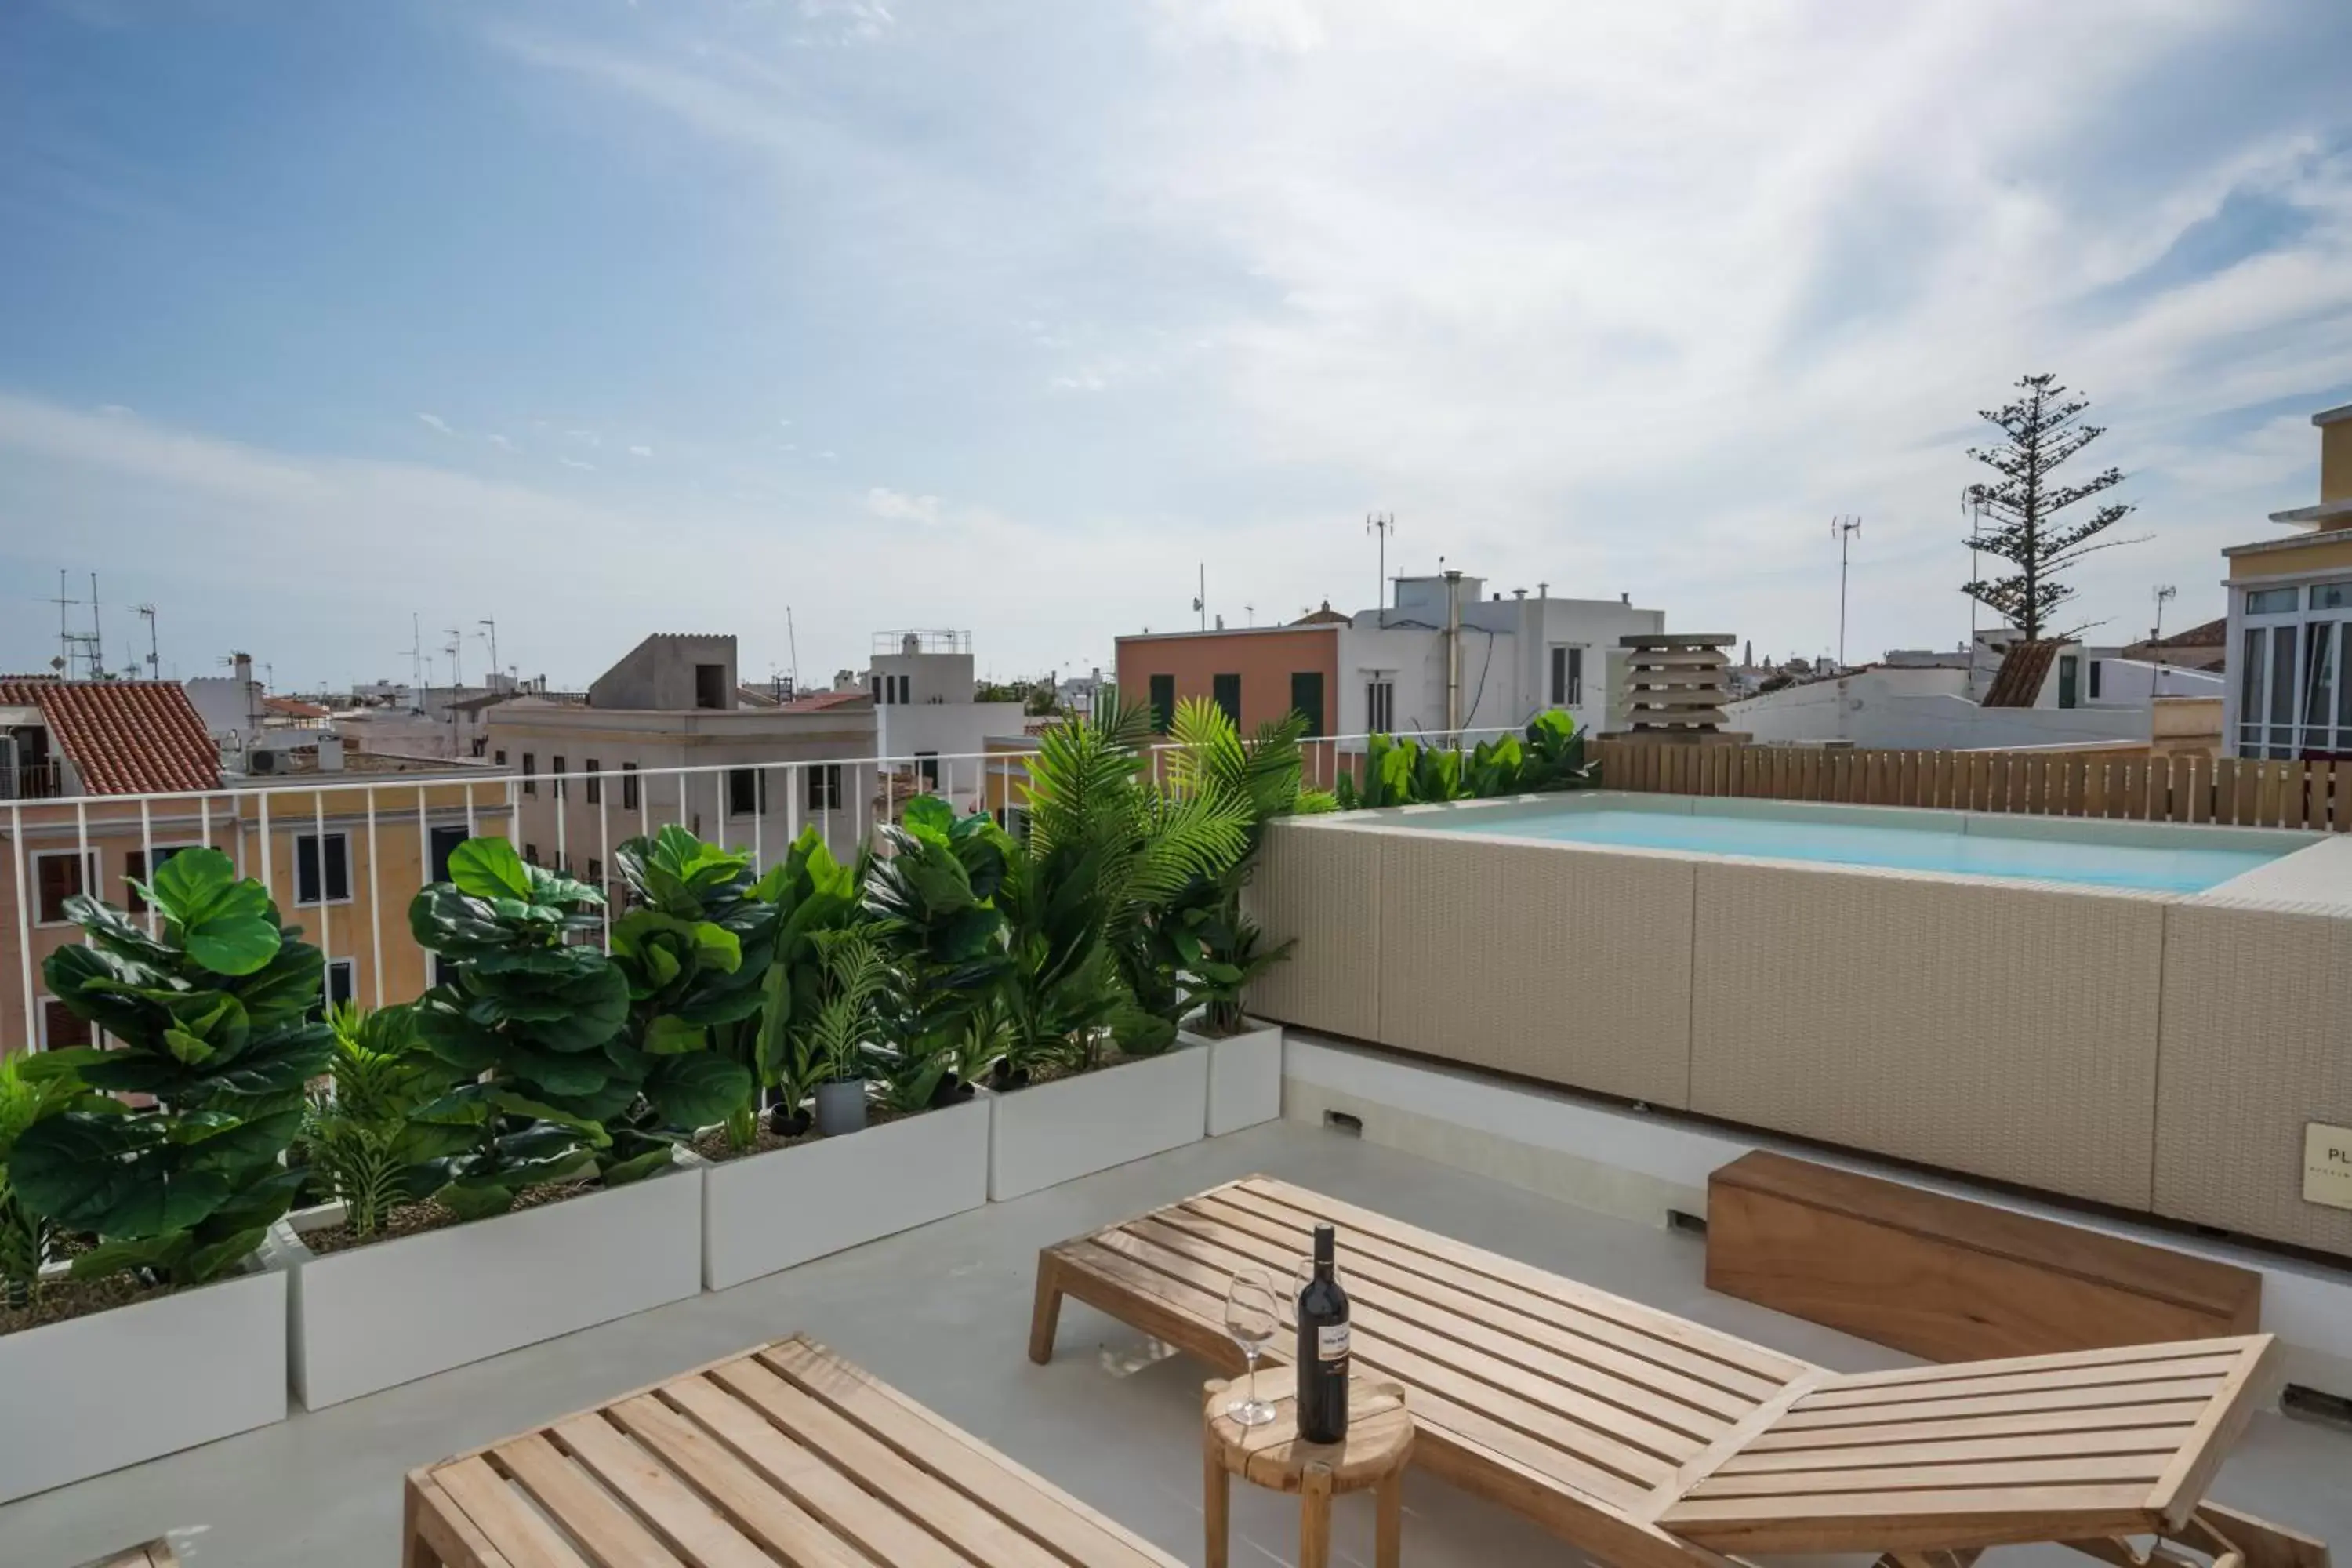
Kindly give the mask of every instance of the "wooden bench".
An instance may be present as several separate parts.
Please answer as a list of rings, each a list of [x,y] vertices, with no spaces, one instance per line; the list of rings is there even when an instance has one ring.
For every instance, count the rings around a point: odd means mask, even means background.
[[[1934,1361],[1958,1361],[2252,1333],[2260,1328],[2261,1276],[2252,1271],[1877,1178],[1758,1150],[1715,1171],[1709,1181],[1706,1266],[1707,1287]]]
[[[1416,1425],[1415,1464],[1523,1515],[1613,1568],[1722,1568],[1725,1551],[1861,1552],[1936,1555],[1936,1568],[1962,1568],[1987,1546],[2034,1541],[2105,1547],[2116,1536],[2195,1532],[2214,1559],[2238,1552],[2247,1568],[2312,1568],[2282,1542],[2298,1540],[2249,1520],[2224,1525],[2200,1504],[2205,1485],[2262,1394],[2275,1345],[2265,1335],[1845,1377],[1668,1314],[1285,1183],[1254,1176],[1047,1249],[1041,1255],[1030,1347],[1033,1360],[1051,1358],[1062,1298],[1070,1295],[1226,1370],[1239,1370],[1240,1354],[1223,1329],[1223,1293],[1236,1269],[1265,1268],[1285,1279],[1318,1223],[1337,1227],[1359,1371],[1402,1384]],[[1280,1333],[1267,1353],[1288,1360]]]
[[[809,1339],[793,1336],[408,1475],[403,1568],[770,1568],[780,1560],[804,1568],[1181,1568],[1177,1561]]]
[[[179,1568],[179,1560],[166,1539],[160,1538],[84,1564],[82,1568]]]

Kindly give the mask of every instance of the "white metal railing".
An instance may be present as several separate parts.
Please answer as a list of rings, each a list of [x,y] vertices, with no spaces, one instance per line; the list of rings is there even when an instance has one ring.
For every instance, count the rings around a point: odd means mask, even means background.
[[[62,914],[65,898],[86,890],[141,914],[152,933],[157,912],[135,906],[129,881],[152,876],[162,857],[200,844],[225,850],[243,875],[256,875],[327,958],[326,993],[383,1005],[415,994],[433,981],[432,961],[409,936],[406,908],[457,841],[486,832],[506,837],[531,859],[610,888],[612,853],[629,838],[676,822],[717,845],[748,853],[760,871],[809,826],[838,854],[853,854],[919,794],[938,794],[961,812],[987,810],[1007,824],[1022,806],[1030,750],[837,757],[646,768],[621,764],[531,773],[451,765],[447,772],[348,777],[315,773],[230,784],[215,790],[5,801],[12,872],[0,882],[0,898],[13,889],[14,973],[0,970],[0,1053],[47,1044],[39,963],[50,951],[81,938]],[[1370,739],[1359,733],[1306,742],[1305,781],[1326,789]],[[1164,781],[1176,742],[1160,741],[1150,751],[1153,776]],[[1461,731],[1463,746],[1516,727]]]

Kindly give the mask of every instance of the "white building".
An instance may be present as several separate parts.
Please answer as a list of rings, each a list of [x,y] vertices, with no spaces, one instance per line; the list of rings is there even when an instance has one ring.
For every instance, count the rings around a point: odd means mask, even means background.
[[[877,633],[866,684],[874,707],[877,755],[901,766],[911,765],[927,787],[939,784],[941,758],[975,757],[985,751],[991,736],[1021,735],[1026,716],[1020,702],[979,702],[970,632],[912,629]]]

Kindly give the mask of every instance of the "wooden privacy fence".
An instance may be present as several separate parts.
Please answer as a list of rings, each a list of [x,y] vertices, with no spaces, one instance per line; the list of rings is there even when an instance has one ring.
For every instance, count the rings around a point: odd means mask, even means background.
[[[2305,829],[2352,831],[2352,762],[2286,762],[2078,752],[1979,752],[1840,749],[1728,744],[1713,746],[1606,739],[1598,744],[1603,787],[1615,790]]]

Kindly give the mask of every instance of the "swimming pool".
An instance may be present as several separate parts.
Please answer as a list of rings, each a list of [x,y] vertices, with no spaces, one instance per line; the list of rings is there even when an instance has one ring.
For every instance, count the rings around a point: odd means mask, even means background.
[[[1965,818],[1935,813],[1933,825],[1904,826],[1697,812],[1651,811],[1615,805],[1587,809],[1564,801],[1559,808],[1438,812],[1397,824],[1421,831],[1538,838],[1559,842],[1687,851],[1752,859],[1800,860],[2183,893],[2201,892],[2278,858],[2287,848],[2098,842],[1967,830]]]

